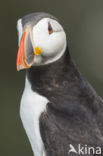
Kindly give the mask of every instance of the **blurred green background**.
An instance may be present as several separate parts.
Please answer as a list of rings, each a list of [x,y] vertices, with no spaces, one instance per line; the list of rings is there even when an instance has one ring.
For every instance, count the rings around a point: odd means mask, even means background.
[[[103,0],[51,0],[53,1],[45,0],[7,0],[9,1],[2,0],[0,4],[0,64],[1,62],[0,69],[1,67],[0,74],[0,84],[1,82],[0,89],[0,121],[1,125],[0,126],[0,156],[32,156],[32,151],[31,149],[20,120],[19,113],[20,101],[24,86],[25,71],[17,72],[16,69],[16,62],[17,48],[18,50],[17,43],[17,38],[16,23],[17,19],[29,13],[41,11],[48,12],[56,16],[60,20],[66,31],[68,39],[68,43],[70,52],[78,67],[83,74],[88,80],[96,90],[99,95],[103,97]]]

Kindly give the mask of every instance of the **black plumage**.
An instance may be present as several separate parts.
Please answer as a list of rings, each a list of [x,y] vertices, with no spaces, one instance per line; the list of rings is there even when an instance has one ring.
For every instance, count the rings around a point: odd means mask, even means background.
[[[49,102],[47,105],[46,112],[43,112],[40,117],[40,131],[46,151],[47,156],[75,156],[78,154],[72,153],[68,154],[69,144],[71,144],[77,147],[77,144],[92,146],[94,147],[99,146],[103,149],[103,100],[99,97],[95,91],[88,82],[82,75],[78,70],[73,62],[69,53],[68,46],[63,56],[57,61],[47,65],[37,66],[33,66],[29,69],[27,69],[27,77],[31,84],[32,90],[48,98]],[[103,155],[103,150],[101,155]],[[92,154],[88,155],[92,156]]]
[[[32,13],[27,15],[22,18],[22,25],[24,29],[29,23],[31,26],[32,27],[38,23],[41,19],[45,18],[49,18],[54,19],[58,21],[57,18],[50,14],[42,12],[38,12],[36,13]]]

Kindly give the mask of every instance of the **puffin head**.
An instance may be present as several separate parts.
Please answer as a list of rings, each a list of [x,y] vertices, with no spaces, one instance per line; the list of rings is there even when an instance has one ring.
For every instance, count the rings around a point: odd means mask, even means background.
[[[18,45],[19,47],[17,57],[17,70],[26,69],[24,68],[29,68],[32,66],[36,66],[45,65],[54,62],[60,58],[61,58],[65,51],[66,47],[66,35],[63,28],[56,18],[53,16],[49,14],[45,13],[35,13],[22,17],[24,18],[19,19],[17,23],[18,39]]]

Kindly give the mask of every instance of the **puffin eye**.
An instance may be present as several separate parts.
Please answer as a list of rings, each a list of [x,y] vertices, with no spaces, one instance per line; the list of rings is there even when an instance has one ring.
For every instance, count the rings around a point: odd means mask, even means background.
[[[53,29],[50,23],[48,23],[48,33],[51,34],[53,33]]]

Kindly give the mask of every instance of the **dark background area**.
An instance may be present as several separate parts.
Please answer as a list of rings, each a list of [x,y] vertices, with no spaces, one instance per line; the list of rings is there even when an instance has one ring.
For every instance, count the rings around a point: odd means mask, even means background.
[[[0,156],[32,156],[32,151],[31,149],[20,120],[19,113],[20,101],[24,86],[25,75],[25,71],[17,72],[16,69],[16,62],[17,48],[18,50],[17,43],[17,38],[16,23],[19,18],[29,13],[41,11],[48,12],[56,16],[60,21],[66,31],[67,35],[70,52],[78,67],[84,76],[85,76],[95,89],[99,95],[103,97],[103,0],[51,0],[53,1],[45,0],[7,0],[9,1],[2,0],[0,4],[0,69],[0,124]]]

